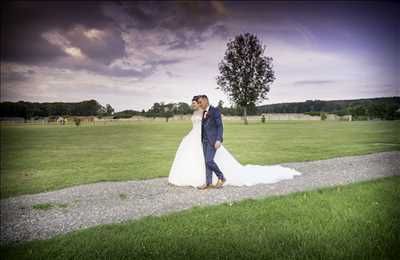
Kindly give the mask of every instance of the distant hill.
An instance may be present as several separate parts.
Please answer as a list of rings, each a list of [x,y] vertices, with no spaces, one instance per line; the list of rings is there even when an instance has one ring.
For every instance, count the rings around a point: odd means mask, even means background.
[[[267,113],[306,113],[310,114],[318,112],[326,112],[340,115],[351,114],[354,116],[365,116],[385,118],[389,119],[395,115],[395,111],[400,108],[400,96],[395,96],[393,97],[367,98],[365,99],[339,100],[332,100],[328,101],[320,100],[308,100],[304,102],[300,102],[282,103],[258,106],[256,108],[256,114]]]

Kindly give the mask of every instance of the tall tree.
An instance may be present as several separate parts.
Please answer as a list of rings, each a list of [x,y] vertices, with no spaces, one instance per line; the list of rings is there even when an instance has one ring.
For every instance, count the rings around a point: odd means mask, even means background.
[[[265,48],[261,43],[257,36],[249,33],[245,33],[237,36],[227,44],[227,48],[223,59],[219,64],[219,69],[220,75],[217,76],[217,88],[225,92],[233,102],[243,109],[244,124],[248,124],[247,117],[247,107],[250,105],[254,106],[259,101],[267,99],[267,95],[270,89],[270,85],[275,79],[274,72],[272,68],[272,58],[264,56]]]

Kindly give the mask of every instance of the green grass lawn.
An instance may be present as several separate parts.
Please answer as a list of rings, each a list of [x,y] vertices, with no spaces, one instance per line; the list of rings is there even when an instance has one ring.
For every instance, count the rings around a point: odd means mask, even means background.
[[[78,127],[71,125],[60,126],[56,125],[1,126],[1,198],[18,195],[42,192],[80,184],[102,181],[113,181],[154,178],[168,175],[177,148],[183,136],[191,130],[191,122],[138,122],[136,123],[121,123],[101,125],[82,125]],[[313,121],[277,121],[279,122],[255,123],[246,126],[239,122],[225,122],[224,144],[242,164],[272,164],[297,161],[304,161],[393,150],[400,150],[400,121],[379,121],[371,122],[361,121],[355,122]]]
[[[6,259],[181,259],[395,259],[399,257],[400,233],[400,177],[389,178],[308,192],[296,193],[287,196],[271,197],[258,200],[246,200],[241,202],[208,207],[198,207],[178,213],[157,217],[147,217],[143,219],[119,224],[103,225],[62,235],[49,240],[29,242],[16,247],[2,247],[0,253]]]

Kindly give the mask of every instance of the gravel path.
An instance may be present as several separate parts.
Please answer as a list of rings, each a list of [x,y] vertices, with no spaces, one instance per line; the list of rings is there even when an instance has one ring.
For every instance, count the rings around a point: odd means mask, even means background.
[[[182,210],[197,206],[209,205],[241,200],[247,198],[254,198],[286,194],[293,192],[309,190],[330,186],[340,185],[394,175],[400,175],[400,151],[392,151],[359,156],[340,157],[331,159],[305,162],[285,163],[281,165],[296,169],[303,174],[291,180],[286,180],[273,184],[261,184],[249,187],[238,187],[226,186],[222,189],[203,191],[188,187],[176,187],[168,185],[166,178],[162,178],[140,181],[114,182],[105,182],[76,186],[55,191],[32,195],[25,195],[1,200],[1,244],[17,243],[34,239],[48,239],[56,235],[101,224],[121,222],[130,219],[136,219],[150,215],[159,215]],[[41,203],[51,203],[59,205],[46,210],[40,209],[33,209],[32,206]]]

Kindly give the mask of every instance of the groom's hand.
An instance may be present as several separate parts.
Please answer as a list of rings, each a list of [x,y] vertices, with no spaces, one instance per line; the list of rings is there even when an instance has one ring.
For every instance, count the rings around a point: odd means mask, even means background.
[[[220,148],[221,144],[221,142],[220,141],[216,141],[215,146],[214,144],[215,149],[216,149]]]

